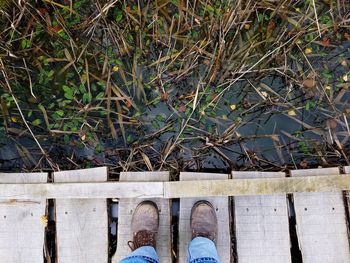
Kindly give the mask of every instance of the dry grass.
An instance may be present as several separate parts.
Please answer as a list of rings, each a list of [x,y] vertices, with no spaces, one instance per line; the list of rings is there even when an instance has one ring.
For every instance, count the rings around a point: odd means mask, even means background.
[[[215,168],[224,169],[279,169],[343,163],[347,161],[349,132],[348,119],[349,110],[344,102],[347,98],[349,65],[345,62],[349,56],[349,5],[344,1],[326,3],[317,1],[158,1],[95,1],[83,0],[74,2],[45,0],[41,4],[29,1],[14,2],[1,11],[0,44],[1,71],[0,84],[2,88],[1,105],[4,132],[10,134],[14,128],[24,132],[11,135],[15,137],[27,136],[26,129],[37,144],[41,162],[30,161],[28,167],[55,169],[106,164],[117,169],[170,169],[174,170]],[[80,158],[75,147],[95,150],[94,154]],[[55,150],[69,146],[70,156],[61,156]],[[272,124],[265,124],[277,116],[285,116]],[[42,146],[42,140],[50,140],[51,146]],[[159,111],[153,116],[153,108],[167,108]],[[292,131],[286,127],[290,123],[297,127]]]

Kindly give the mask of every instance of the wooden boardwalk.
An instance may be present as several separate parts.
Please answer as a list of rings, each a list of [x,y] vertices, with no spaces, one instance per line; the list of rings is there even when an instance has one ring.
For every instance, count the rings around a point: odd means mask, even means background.
[[[130,229],[130,224],[133,212],[139,203],[146,199],[133,199],[125,198],[119,200],[119,209],[118,216],[119,214],[118,227],[118,239],[117,250],[114,262],[118,262],[130,253],[130,249],[127,244],[132,238],[132,233]],[[167,199],[161,199],[147,199],[156,203],[160,211],[159,230],[157,242],[158,246],[158,255],[161,262],[167,262],[167,259],[171,258],[171,230],[170,201]],[[123,181],[169,181],[169,172],[129,172],[127,173],[121,173],[120,180]]]
[[[287,263],[291,262],[289,226],[287,202],[287,198],[285,194],[283,195],[264,195],[246,196],[234,197],[235,232],[236,234],[237,256],[239,263]],[[232,172],[233,178],[258,178],[285,177],[285,173],[269,172]]]
[[[107,183],[107,167],[92,169],[56,172],[53,177],[54,183],[47,184],[47,173],[9,174],[0,173],[0,262],[14,263],[23,262],[32,263],[48,262],[68,263],[72,262],[85,263],[97,263],[118,262],[131,252],[126,242],[132,239],[130,224],[132,213],[139,202],[150,199],[156,202],[160,210],[160,228],[157,242],[160,262],[186,262],[187,250],[190,239],[189,219],[191,207],[197,200],[206,199],[212,203],[218,216],[219,232],[217,247],[222,263],[238,262],[243,263],[287,263],[297,256],[301,256],[304,263],[350,263],[349,230],[349,213],[350,167],[344,167],[341,172],[339,168],[327,168],[290,171],[290,178],[284,172],[244,172],[234,171],[230,174],[196,173],[180,173],[180,182],[169,182],[169,172],[121,172],[119,183]],[[56,233],[56,255],[53,262],[47,257],[47,247],[45,235],[48,212],[47,205],[47,198],[54,198]],[[106,198],[119,197],[119,204],[116,253],[110,256],[109,216]],[[175,200],[170,197],[180,197],[178,224],[172,225],[172,202]],[[297,238],[292,240],[291,229],[296,229]]]

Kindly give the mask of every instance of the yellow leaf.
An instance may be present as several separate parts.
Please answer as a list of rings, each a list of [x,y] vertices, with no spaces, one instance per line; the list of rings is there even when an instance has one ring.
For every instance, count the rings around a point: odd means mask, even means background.
[[[81,79],[82,84],[85,84],[87,81],[87,76],[84,72],[84,74],[82,74]]]
[[[289,110],[288,113],[289,116],[296,116],[297,115],[295,111],[293,110]]]
[[[18,120],[17,119],[14,115],[13,117],[12,115],[11,120],[13,123],[17,123]]]
[[[312,48],[306,48],[305,50],[305,54],[311,54],[313,52]]]
[[[118,72],[119,70],[119,68],[116,64],[113,68],[114,73],[115,72]]]
[[[235,104],[231,104],[230,107],[230,108],[233,112],[236,108],[236,105]]]
[[[244,27],[246,30],[249,30],[251,26],[250,24],[245,24]]]
[[[46,227],[47,227],[48,221],[48,217],[46,215],[42,215],[40,219],[40,222]]]

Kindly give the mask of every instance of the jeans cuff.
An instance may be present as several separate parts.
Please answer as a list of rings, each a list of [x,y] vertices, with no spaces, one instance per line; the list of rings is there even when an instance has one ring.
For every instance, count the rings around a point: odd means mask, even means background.
[[[126,263],[130,262],[127,260],[133,261],[130,259],[143,259],[149,261],[147,262],[155,263],[159,263],[159,261],[157,253],[154,247],[150,246],[142,246],[135,250],[124,259],[121,261]]]
[[[125,262],[126,263],[130,261],[131,263],[132,261],[132,259],[143,259],[151,263],[159,263],[157,259],[156,261],[156,259],[145,256],[142,256],[137,255],[133,256],[129,256],[121,261],[121,263]]]
[[[204,263],[202,262],[209,263],[219,263],[215,258],[205,257],[201,258],[197,258],[190,261],[190,263]]]

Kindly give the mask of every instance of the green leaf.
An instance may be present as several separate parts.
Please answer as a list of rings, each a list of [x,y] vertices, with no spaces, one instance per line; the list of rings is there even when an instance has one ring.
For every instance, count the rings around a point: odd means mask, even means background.
[[[123,16],[123,15],[122,11],[118,10],[116,14],[115,20],[117,21],[115,22],[120,22],[122,20]]]
[[[96,99],[102,99],[104,97],[105,93],[106,92],[101,92],[97,94]]]
[[[61,117],[64,116],[64,111],[62,110],[57,110],[55,113],[59,116]]]
[[[38,126],[43,122],[39,119],[34,119],[36,120],[32,121],[32,123],[34,126]]]
[[[84,93],[83,98],[83,103],[86,104],[91,102],[92,98],[92,97],[91,93]]]
[[[70,140],[69,135],[65,134],[67,135],[64,135],[64,141],[67,145],[68,144]]]
[[[31,44],[30,40],[26,39],[23,39],[21,42],[21,48],[24,49],[28,48],[32,45]]]
[[[73,100],[74,99],[73,95],[69,93],[65,93],[64,95],[66,99],[67,98],[69,100]]]
[[[123,66],[123,62],[121,60],[117,59],[115,59],[114,62],[120,66]]]
[[[132,143],[134,140],[134,138],[132,134],[129,134],[127,137],[127,143]]]
[[[63,89],[65,93],[64,94],[65,98],[69,99],[67,100],[72,100],[74,99],[73,94],[73,90],[69,87],[65,85],[64,84]]]

